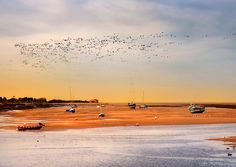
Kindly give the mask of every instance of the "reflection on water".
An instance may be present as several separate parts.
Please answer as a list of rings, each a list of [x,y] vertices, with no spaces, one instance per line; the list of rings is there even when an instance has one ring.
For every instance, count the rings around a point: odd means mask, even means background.
[[[91,129],[74,130],[50,132],[30,132],[0,131],[0,166],[8,167],[43,166],[89,166],[141,166],[156,166],[161,167],[167,166],[180,167],[211,166],[215,167],[220,166],[235,166],[236,162],[236,151],[231,149],[227,150],[225,145],[221,142],[217,141],[209,141],[204,139],[236,135],[235,124],[228,124],[224,125],[221,124],[217,125],[210,125],[166,126],[124,127],[99,128]],[[229,152],[233,154],[231,158],[227,156]]]

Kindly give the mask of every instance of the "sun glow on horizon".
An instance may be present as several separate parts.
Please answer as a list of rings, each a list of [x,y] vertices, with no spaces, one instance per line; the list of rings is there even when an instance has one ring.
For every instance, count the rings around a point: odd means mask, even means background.
[[[44,97],[48,99],[76,99],[87,100],[96,98],[103,102],[126,102],[131,101],[142,102],[143,91],[145,95],[144,102],[236,102],[236,80],[235,76],[236,68],[235,44],[236,39],[235,24],[232,20],[236,14],[234,7],[236,2],[232,1],[218,2],[205,1],[191,2],[178,0],[174,1],[138,1],[132,0],[128,1],[90,0],[84,2],[80,1],[48,1],[44,0],[38,1],[28,1],[16,0],[10,1],[2,0],[0,4],[0,20],[1,24],[0,39],[0,96],[13,97]]]

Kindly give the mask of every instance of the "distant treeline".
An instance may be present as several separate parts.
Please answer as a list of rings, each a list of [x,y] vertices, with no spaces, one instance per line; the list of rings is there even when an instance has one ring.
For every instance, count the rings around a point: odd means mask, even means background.
[[[45,98],[37,98],[29,97],[17,98],[13,97],[8,99],[9,98],[4,97],[0,97],[0,103],[7,104],[5,103],[10,104],[14,104],[31,103],[42,103],[40,104],[45,103],[98,103],[98,100],[97,99],[93,99],[88,101],[89,100],[65,100],[57,99],[49,100],[49,101]]]
[[[89,101],[85,100],[67,100],[55,99],[47,101],[47,99],[45,98],[37,98],[29,97],[17,98],[13,97],[8,99],[9,98],[4,97],[0,97],[0,111],[15,110],[15,109],[19,110],[23,109],[42,108],[53,107],[66,105],[66,103],[98,103],[98,101],[97,99],[93,99]]]
[[[47,103],[47,99],[45,98],[37,98],[29,97],[17,98],[13,97],[8,99],[5,97],[0,97],[0,103],[8,103],[12,104],[25,103]]]
[[[15,97],[7,99],[6,97],[0,97],[0,103],[16,104],[23,103],[89,103],[89,101],[85,100],[65,100],[57,99],[49,100],[49,101],[45,98],[35,98],[31,97],[15,98]]]
[[[42,108],[53,107],[53,105],[48,103],[46,98],[35,98],[29,97],[17,98],[13,97],[8,99],[5,97],[0,97],[0,111],[15,110],[27,109],[38,108]]]

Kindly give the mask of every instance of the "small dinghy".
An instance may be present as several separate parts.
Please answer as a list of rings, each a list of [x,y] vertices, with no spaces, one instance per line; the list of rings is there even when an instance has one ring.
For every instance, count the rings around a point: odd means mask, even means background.
[[[101,117],[105,117],[105,114],[103,113],[99,113],[99,115],[97,116]]]
[[[39,122],[40,123],[26,123],[21,125],[17,125],[17,129],[18,131],[33,130],[40,130],[44,125],[45,127],[45,125]]]
[[[141,109],[147,109],[149,107],[145,104],[142,104],[138,107]]]
[[[76,112],[75,108],[69,108],[71,109],[67,109],[66,112],[75,113]]]

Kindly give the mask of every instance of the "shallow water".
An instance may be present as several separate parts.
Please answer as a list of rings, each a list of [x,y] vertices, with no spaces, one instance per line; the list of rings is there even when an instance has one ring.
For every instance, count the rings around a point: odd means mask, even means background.
[[[171,166],[176,167],[187,167],[210,166],[215,167],[220,166],[224,167],[231,166],[236,166],[236,151],[231,148],[227,151],[227,147],[223,142],[217,141],[210,141],[205,139],[236,135],[236,124],[220,124],[216,125],[189,125],[167,126],[154,126],[122,127],[101,128],[46,132],[21,132],[0,130],[0,167],[23,167],[32,166],[37,167],[46,166],[50,167],[83,166],[89,167],[98,166],[118,166],[122,167],[127,166],[143,166],[148,167],[150,166],[167,167]],[[233,153],[232,157],[227,156],[228,153]]]

